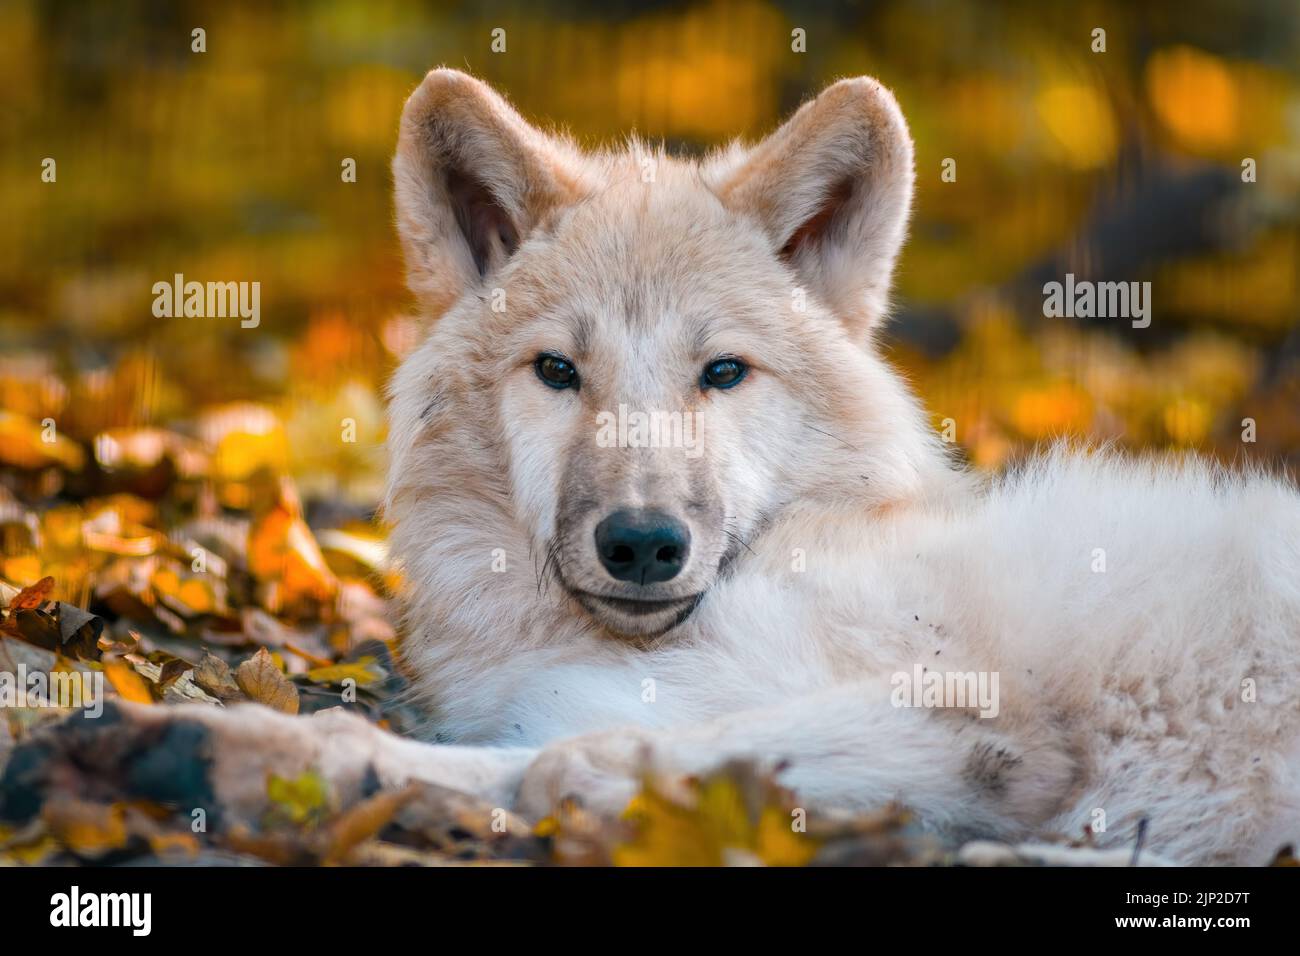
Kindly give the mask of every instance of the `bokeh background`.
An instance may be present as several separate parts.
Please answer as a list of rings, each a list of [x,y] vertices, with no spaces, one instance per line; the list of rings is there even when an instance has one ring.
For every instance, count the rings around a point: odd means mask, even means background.
[[[1140,448],[1194,447],[1225,459],[1300,466],[1300,7],[1293,0],[1065,3],[922,0],[843,3],[722,0],[698,3],[556,2],[90,2],[3,0],[0,16],[0,578],[20,586],[52,573],[64,599],[86,606],[104,598],[98,581],[109,564],[224,535],[230,562],[256,568],[249,529],[268,538],[262,569],[281,589],[262,603],[279,612],[305,595],[335,600],[339,582],[377,573],[383,533],[373,520],[382,474],[382,385],[419,334],[393,233],[388,165],[402,101],[431,64],[467,68],[502,89],[531,120],[561,125],[589,145],[637,131],[687,153],[762,132],[836,76],[873,73],[897,92],[918,143],[916,220],[898,272],[898,310],[886,346],[976,466],[995,469],[1053,435],[1086,435]],[[1084,279],[1151,281],[1154,321],[1141,331],[1122,320],[1048,320],[1042,316],[1042,284],[1069,271]],[[261,282],[261,326],[243,330],[236,319],[154,318],[152,284],[178,273],[189,279]],[[196,614],[227,597],[189,589],[183,548],[162,583],[121,585],[142,599]],[[57,182],[42,182],[43,159],[56,159]],[[206,52],[192,52],[192,29],[205,30]],[[341,180],[343,159],[356,160],[356,182]],[[956,159],[956,182],[941,181],[946,158]],[[1243,418],[1255,420],[1255,442],[1242,442]],[[1106,52],[1093,52],[1093,29],[1105,29]],[[492,52],[493,29],[505,29],[505,51]],[[793,30],[804,30],[806,52],[792,51]],[[1244,160],[1254,160],[1256,182],[1242,182]]]

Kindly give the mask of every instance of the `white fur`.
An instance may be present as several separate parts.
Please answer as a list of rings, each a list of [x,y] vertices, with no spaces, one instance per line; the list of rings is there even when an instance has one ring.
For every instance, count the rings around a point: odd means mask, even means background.
[[[646,652],[600,640],[498,658],[492,667],[442,686],[450,735],[480,742],[537,744],[624,724],[668,730],[647,739],[664,768],[696,773],[735,755],[789,763],[784,779],[815,804],[866,808],[897,798],[912,804],[932,827],[1011,839],[1079,834],[1101,808],[1109,821],[1100,845],[1132,844],[1138,819],[1148,818],[1148,847],[1178,861],[1263,862],[1285,841],[1300,837],[1296,782],[1300,736],[1300,502],[1282,482],[1222,475],[1201,464],[1128,463],[1100,454],[1083,457],[1062,450],[981,491],[909,509],[885,520],[854,514],[795,514],[764,536],[744,568],[718,587],[670,647]],[[888,677],[919,662],[942,669],[1000,672],[1001,712],[997,718],[892,707]],[[1005,746],[1021,762],[992,794],[968,778],[966,764],[975,745]],[[532,795],[536,811],[569,788],[594,800],[585,771],[550,767],[563,780]],[[613,802],[626,795],[632,765],[614,762]],[[795,546],[817,556],[803,574],[789,570]],[[1259,689],[1255,703],[1242,703],[1242,680],[1251,678]],[[1092,571],[1094,548],[1106,549],[1106,572]],[[644,679],[655,681],[655,703],[641,701]],[[607,750],[599,739],[568,746]]]
[[[485,747],[483,775],[461,772],[475,750],[404,747],[398,764],[414,776],[475,782],[537,814],[571,791],[599,810],[618,811],[647,759],[665,773],[696,773],[740,756],[785,766],[783,777],[811,807],[866,808],[902,799],[936,832],[1014,841],[1075,837],[1105,814],[1100,847],[1129,847],[1143,818],[1151,852],[1179,862],[1262,862],[1300,830],[1300,499],[1291,484],[1259,474],[1227,474],[1199,461],[1131,461],[1109,452],[1058,448],[1002,478],[979,482],[951,467],[903,382],[871,349],[911,203],[911,144],[894,98],[871,80],[837,83],[758,148],[735,147],[698,165],[657,154],[654,182],[644,181],[642,147],[587,157],[531,128],[482,84],[450,71],[434,71],[408,105],[397,161],[399,215],[414,286],[438,322],[393,381],[389,510],[395,553],[408,580],[405,656],[430,715],[428,738]],[[681,576],[705,592],[693,615],[661,637],[628,635],[615,617],[588,612],[556,585],[549,548],[565,576],[599,587],[589,522],[622,501],[681,503],[700,480],[746,544],[723,572],[710,565],[728,541],[708,515],[690,518],[701,553]],[[702,473],[660,454],[599,455],[588,439],[591,412],[624,401],[706,407],[713,427]],[[479,174],[480,195],[496,194],[523,242],[508,262],[494,245],[489,275],[475,276],[439,178],[453,161]],[[890,680],[915,667],[999,675],[999,713],[894,707]],[[707,354],[687,331],[705,315],[708,347],[752,356],[759,371],[731,394],[698,393],[693,380]],[[534,379],[530,356],[587,341],[584,392],[554,393]],[[511,309],[501,316],[485,304],[492,287],[506,289]],[[791,309],[792,292],[807,286],[808,310]],[[568,519],[565,501],[593,499]]]

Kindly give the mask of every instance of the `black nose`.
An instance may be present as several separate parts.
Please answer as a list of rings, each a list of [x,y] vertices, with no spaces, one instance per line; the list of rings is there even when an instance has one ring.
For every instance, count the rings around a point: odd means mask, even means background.
[[[689,531],[682,523],[660,511],[624,509],[614,512],[599,523],[595,530],[595,543],[602,564],[614,579],[641,584],[669,581],[681,571],[689,552]]]

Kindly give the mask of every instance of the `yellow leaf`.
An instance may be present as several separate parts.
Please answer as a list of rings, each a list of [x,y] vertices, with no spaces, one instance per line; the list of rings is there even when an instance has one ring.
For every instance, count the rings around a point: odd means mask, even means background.
[[[756,836],[756,852],[759,859],[768,866],[806,866],[817,852],[818,842],[795,830],[793,813],[774,806],[767,806],[761,813]]]
[[[45,834],[30,842],[16,843],[0,848],[0,855],[8,858],[22,865],[44,865],[46,861],[61,849],[59,842],[52,836]]]
[[[273,823],[277,820],[286,820],[298,826],[317,823],[327,815],[329,808],[329,788],[324,778],[314,771],[305,771],[293,779],[270,775],[267,784],[267,794],[273,805],[272,811]]]
[[[210,579],[199,575],[182,575],[176,567],[164,566],[159,568],[152,577],[151,584],[159,599],[178,613],[188,617],[216,612],[221,604]]]
[[[350,677],[359,686],[365,686],[379,680],[381,676],[370,668],[376,662],[374,657],[366,656],[355,662],[344,663],[323,667],[318,667],[308,671],[306,675],[308,679],[316,683],[331,684],[339,684]]]
[[[196,837],[191,833],[184,832],[174,833],[161,832],[147,837],[151,850],[157,855],[165,855],[175,852],[179,852],[191,857],[197,856],[200,850],[200,845]]]
[[[613,862],[619,866],[720,866],[723,862],[722,847],[717,837],[694,811],[671,800],[651,787],[647,787],[638,803],[638,808],[631,820],[636,829],[636,838],[615,848],[612,853]]]
[[[728,767],[670,796],[650,780],[623,814],[635,831],[632,839],[614,848],[611,859],[619,866],[714,866],[743,863],[783,866],[805,865],[813,858],[821,842],[795,829],[793,808],[788,805],[788,794],[767,777],[756,776],[752,768]]]
[[[72,471],[78,471],[83,467],[85,457],[81,446],[66,438],[57,431],[50,433],[40,424],[24,416],[5,410],[0,410],[0,462],[25,469],[37,469],[52,466],[61,466]]]

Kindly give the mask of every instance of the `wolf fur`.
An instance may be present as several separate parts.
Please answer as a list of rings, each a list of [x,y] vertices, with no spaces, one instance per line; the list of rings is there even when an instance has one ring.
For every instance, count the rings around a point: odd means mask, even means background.
[[[607,810],[621,806],[644,759],[665,772],[694,773],[739,756],[784,764],[783,779],[811,805],[866,808],[900,798],[934,830],[1012,840],[1077,834],[1104,818],[1103,846],[1131,842],[1142,819],[1151,849],[1182,862],[1261,862],[1300,831],[1300,498],[1286,481],[1188,459],[1130,460],[1106,451],[1058,447],[997,479],[980,482],[951,465],[907,386],[874,347],[908,216],[913,178],[911,138],[893,96],[866,77],[836,82],[757,147],[734,146],[700,161],[675,159],[637,143],[592,155],[528,125],[493,90],[460,72],[433,70],[406,105],[394,167],[399,225],[413,288],[435,323],[392,381],[389,498],[394,553],[411,586],[405,601],[405,657],[428,710],[430,739],[518,752],[521,806],[537,813],[570,791]],[[671,509],[689,522],[694,550],[680,593],[702,594],[684,620],[636,622],[583,595],[607,590],[590,540],[593,521],[627,503]],[[596,448],[593,414],[618,405],[703,412],[703,464],[664,449]],[[916,668],[998,674],[1000,707],[992,719],[968,707],[918,709],[893,706],[890,680]],[[743,356],[753,370],[735,390],[700,392],[695,370],[716,354]],[[575,358],[582,389],[555,393],[536,380],[531,361],[547,348]]]

